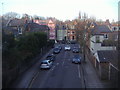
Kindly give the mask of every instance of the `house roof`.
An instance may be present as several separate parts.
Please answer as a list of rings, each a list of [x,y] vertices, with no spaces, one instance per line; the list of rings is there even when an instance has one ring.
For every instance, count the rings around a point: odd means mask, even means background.
[[[96,22],[92,22],[91,24],[94,24],[92,25],[97,26]]]
[[[92,25],[97,26],[96,22],[88,22],[87,25],[89,27]]]
[[[118,67],[118,51],[114,50],[99,50],[101,51],[97,51],[99,60],[101,62],[109,62],[116,67]]]
[[[38,29],[41,30],[50,30],[48,26],[46,25],[40,25],[36,23],[28,23],[27,26],[32,30]]]
[[[26,22],[22,19],[12,19],[14,20],[10,20],[7,25],[12,27],[17,26],[23,26],[25,23]]]
[[[93,29],[91,29],[93,35],[94,34],[95,35],[96,34],[109,33],[112,31],[105,25],[98,25]]]

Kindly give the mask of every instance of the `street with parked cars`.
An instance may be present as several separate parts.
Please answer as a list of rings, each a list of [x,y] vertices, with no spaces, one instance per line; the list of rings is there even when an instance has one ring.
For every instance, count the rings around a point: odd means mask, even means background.
[[[36,87],[47,88],[45,87],[50,88],[73,88],[71,87],[76,88],[80,88],[84,86],[83,83],[82,76],[83,78],[82,73],[82,66],[81,68],[82,58],[81,53],[79,53],[80,46],[78,44],[74,44],[74,43],[72,44],[56,44],[55,46],[47,56],[46,54],[45,62],[47,58],[47,60],[51,60],[52,62],[51,66],[48,68],[44,67],[41,67],[43,68],[41,69],[47,73],[46,76],[44,76],[43,82],[37,81],[41,78],[39,74],[37,78],[36,77],[36,81],[33,81],[31,86],[29,87]],[[46,64],[46,66],[49,66],[49,64]],[[75,50],[77,51],[73,52],[75,48]],[[51,59],[55,58],[54,59],[54,60]],[[44,68],[44,70],[42,69]]]
[[[81,66],[82,62],[82,58],[81,53],[73,53],[73,51],[74,47],[78,48],[80,46],[77,44],[55,44],[54,48],[53,48],[44,56],[39,61],[31,70],[31,71],[27,72],[29,73],[28,75],[26,71],[26,77],[25,75],[24,80],[22,79],[17,80],[13,87],[17,87],[17,88],[21,87],[30,88],[82,88],[84,87],[84,83],[82,71],[82,66]],[[74,58],[77,54],[79,57],[79,59]],[[65,50],[65,47],[70,47],[66,49],[68,50]],[[74,64],[73,62],[74,60]],[[80,62],[81,64],[79,64]],[[30,78],[31,76],[31,80]]]
[[[58,55],[61,51],[63,47],[65,51],[70,51],[72,47],[72,49],[73,53],[79,53],[80,50],[78,49],[80,49],[79,46],[79,45],[73,43],[74,45],[69,44],[65,44],[61,45],[63,44],[58,44],[53,48],[53,52],[47,55],[45,61],[44,59],[41,63],[41,67],[40,65],[41,69],[50,69],[53,64],[53,60],[54,62],[56,58],[55,58],[57,53]],[[80,65],[81,61],[81,56],[78,54],[76,55],[74,55],[72,61],[72,63],[79,63]],[[51,63],[51,61],[52,61],[52,62]],[[43,64],[43,62],[44,62],[44,63]]]
[[[55,44],[53,48],[41,58],[40,57],[39,61],[35,64],[15,80],[11,86],[11,88],[79,88],[102,87],[106,87],[105,85],[109,84],[106,82],[101,82],[98,77],[93,67],[90,63],[88,59],[86,59],[87,61],[87,63],[84,63],[83,55],[81,52],[81,50],[79,44],[74,43],[70,44],[69,43],[65,44],[57,44],[59,43]],[[70,47],[70,50],[65,50],[65,47],[68,46]],[[80,52],[74,52],[74,49],[79,49]]]

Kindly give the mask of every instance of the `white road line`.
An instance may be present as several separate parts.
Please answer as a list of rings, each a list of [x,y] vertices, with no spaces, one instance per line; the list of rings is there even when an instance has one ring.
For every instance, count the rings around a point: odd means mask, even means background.
[[[64,61],[63,60],[62,67],[64,65]]]
[[[59,63],[56,64],[59,65]]]
[[[52,71],[54,70],[55,66],[53,66]]]
[[[38,71],[35,76],[33,78],[28,88],[32,88],[31,87],[34,81],[37,77],[39,73]]]
[[[79,79],[81,77],[80,74],[80,69],[78,64],[78,69]]]

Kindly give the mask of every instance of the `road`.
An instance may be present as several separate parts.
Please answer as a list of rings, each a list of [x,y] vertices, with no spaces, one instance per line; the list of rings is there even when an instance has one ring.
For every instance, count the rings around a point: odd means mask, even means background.
[[[84,86],[84,82],[83,78],[84,79],[82,71],[82,64],[73,64],[71,60],[72,60],[72,59],[75,54],[80,54],[78,53],[73,53],[71,49],[71,51],[66,51],[65,52],[64,47],[66,45],[62,44],[62,49],[60,53],[58,54],[56,54],[56,59],[53,64],[52,68],[51,68],[48,70],[41,70],[39,64],[40,66],[40,61],[38,61],[38,63],[33,66],[34,67],[30,69],[32,70],[27,70],[30,72],[26,72],[26,74],[17,81],[16,81],[17,83],[12,87],[19,88],[82,88],[86,87]],[[45,59],[46,56],[50,53],[52,53],[52,50],[51,50],[41,59]],[[77,46],[79,45],[75,44],[70,44],[71,48],[76,45]],[[29,76],[32,74],[34,76]],[[28,78],[29,77],[31,78]]]

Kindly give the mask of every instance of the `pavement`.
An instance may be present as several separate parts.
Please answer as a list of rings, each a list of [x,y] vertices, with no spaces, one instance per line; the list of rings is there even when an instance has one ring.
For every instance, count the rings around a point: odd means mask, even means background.
[[[85,80],[86,88],[110,88],[110,82],[107,80],[101,80],[96,70],[93,66],[91,62],[90,63],[90,59],[89,61],[86,55],[86,63],[85,61],[82,65],[84,69],[83,71],[84,73],[83,72]]]

